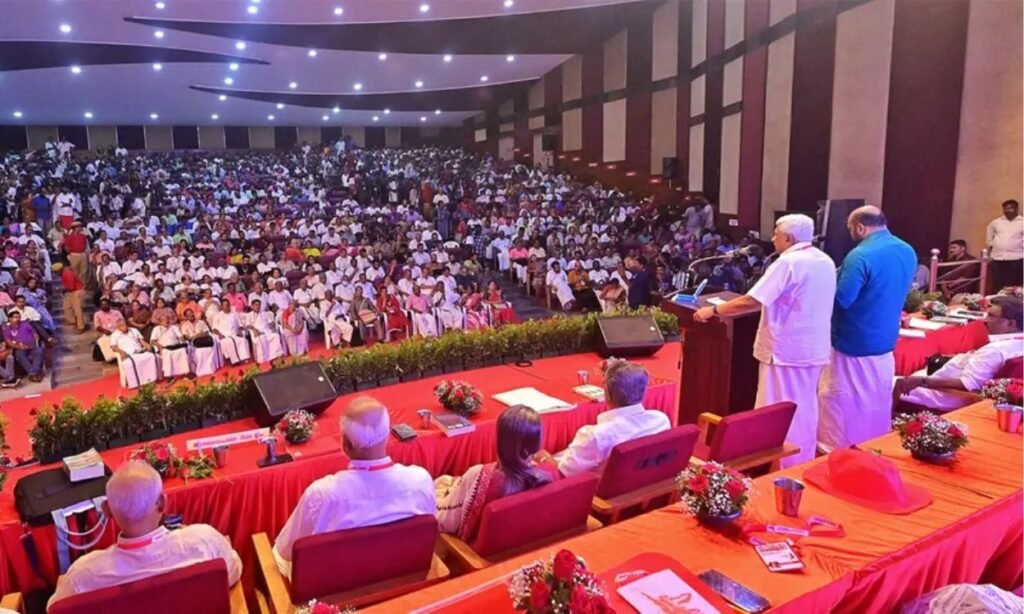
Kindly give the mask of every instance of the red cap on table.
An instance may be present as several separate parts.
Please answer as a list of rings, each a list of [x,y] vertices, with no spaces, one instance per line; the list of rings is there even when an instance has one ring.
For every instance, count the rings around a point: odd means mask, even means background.
[[[827,461],[805,470],[804,477],[808,482],[830,494],[844,500],[882,513],[899,515],[908,514],[931,504],[933,498],[925,488],[903,482],[898,470],[893,462],[873,453],[850,449],[838,449],[829,454]]]

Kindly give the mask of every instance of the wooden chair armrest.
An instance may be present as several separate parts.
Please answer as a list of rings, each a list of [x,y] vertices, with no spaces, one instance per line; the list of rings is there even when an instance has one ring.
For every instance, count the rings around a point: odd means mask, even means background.
[[[4,595],[0,601],[0,607],[8,609],[19,613],[20,614],[24,614],[24,600],[22,595],[19,591],[18,593],[12,593]]]
[[[477,554],[468,544],[456,537],[445,533],[440,533],[435,550],[442,560],[455,562],[454,567],[466,571],[478,571],[490,566],[491,562]]]
[[[722,416],[708,412],[703,412],[698,417],[697,424],[701,431],[700,441],[704,444],[709,445],[710,440],[714,433],[713,427],[717,427],[721,422],[723,418]]]
[[[726,466],[741,472],[750,469],[779,461],[780,459],[795,455],[800,452],[800,447],[786,441],[782,447],[765,450],[752,454],[734,459],[724,463]]]
[[[241,580],[234,585],[231,588],[229,594],[230,606],[232,614],[248,614],[248,608]]]
[[[589,532],[598,530],[604,527],[604,524],[599,520],[593,516],[588,516],[586,526],[586,531]]]
[[[293,608],[288,582],[286,578],[282,576],[273,555],[272,548],[266,533],[253,534],[253,541],[257,562],[257,586],[266,589],[265,597],[269,610],[269,614],[290,614]]]

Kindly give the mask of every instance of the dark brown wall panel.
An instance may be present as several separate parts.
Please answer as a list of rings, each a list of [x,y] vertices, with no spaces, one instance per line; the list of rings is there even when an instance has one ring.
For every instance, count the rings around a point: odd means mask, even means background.
[[[343,138],[343,129],[339,126],[325,126],[321,128],[321,142],[325,144],[331,144]]]
[[[172,126],[172,136],[173,148],[176,150],[190,150],[199,148],[198,129],[195,125],[189,126]]]
[[[514,98],[513,109],[516,115],[513,124],[513,135],[514,149],[518,150],[515,156],[516,159],[522,159],[522,154],[532,152],[532,144],[529,127],[529,100],[528,91],[525,91]]]
[[[365,128],[365,143],[367,148],[384,148],[386,145],[386,129],[381,126],[369,126]]]
[[[808,212],[816,210],[816,201],[827,196],[835,51],[836,21],[834,17],[799,27],[795,32],[792,104],[792,118],[788,182],[787,210]],[[834,4],[836,0],[798,0],[797,13],[825,4]]]
[[[720,185],[721,140],[722,124],[723,67],[720,61],[716,61],[724,48],[724,34],[725,0],[707,0],[707,68],[705,85],[704,160],[703,192],[717,202]]]
[[[675,181],[685,187],[688,180],[688,174],[690,154],[689,147],[690,89],[690,81],[689,74],[692,61],[692,2],[688,0],[681,0],[679,7],[678,30],[678,72],[679,76],[677,90],[676,121],[676,154],[677,160]]]
[[[561,105],[562,101],[562,70],[560,64],[544,75],[544,83],[545,127],[549,127],[560,126],[562,122]]]
[[[625,159],[627,167],[648,174],[650,169],[652,120],[651,97],[650,90],[628,96],[626,103],[626,130]],[[631,20],[627,30],[626,77],[627,89],[631,91],[649,86],[652,76],[652,46],[653,28],[652,19],[648,16]]]
[[[249,132],[248,126],[227,126],[224,128],[225,134],[225,146],[229,149],[250,149]]]
[[[139,125],[118,125],[116,128],[118,146],[131,150],[140,150],[145,149],[145,131],[143,126]]]
[[[289,150],[295,147],[297,143],[297,128],[293,126],[274,126],[275,144],[275,148],[279,150]]]
[[[596,44],[585,52],[582,57],[581,76],[581,83],[582,99],[590,101],[582,109],[582,146],[583,158],[587,161],[596,161],[600,162],[603,158],[603,104],[600,100],[603,90],[603,44]]]
[[[893,230],[914,246],[918,253],[944,245],[949,237],[954,191],[969,5],[965,2],[934,2],[927,0],[899,0],[895,8],[882,205]]]
[[[27,134],[26,127],[21,125],[0,125],[0,151],[21,151],[28,148]]]
[[[80,151],[84,151],[89,149],[88,132],[87,127],[83,125],[77,125],[73,126],[58,126],[58,137],[69,141],[74,144],[76,149]]]
[[[741,132],[738,196],[738,217],[741,227],[759,228],[763,160],[767,46],[758,46],[744,56],[743,69]],[[756,0],[745,4],[744,38],[748,39],[768,28],[770,3]]]

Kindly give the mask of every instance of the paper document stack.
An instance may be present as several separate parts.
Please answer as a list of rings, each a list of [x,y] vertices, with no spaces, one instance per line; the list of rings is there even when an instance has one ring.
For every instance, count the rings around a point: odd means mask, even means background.
[[[568,410],[574,407],[574,405],[545,394],[532,387],[525,387],[493,395],[494,399],[508,406],[519,405],[524,405],[540,413]]]
[[[63,458],[63,465],[71,483],[102,477],[105,472],[105,467],[102,459],[95,449],[92,448],[80,454]]]

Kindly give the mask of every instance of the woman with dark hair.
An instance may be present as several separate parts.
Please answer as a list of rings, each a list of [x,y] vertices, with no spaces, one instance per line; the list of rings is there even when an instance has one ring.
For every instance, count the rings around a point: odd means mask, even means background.
[[[557,468],[552,462],[536,463],[534,457],[542,448],[542,426],[539,414],[528,406],[516,405],[505,409],[497,420],[497,462],[470,467],[462,477],[443,476],[434,481],[438,504],[437,518],[442,532],[456,535],[464,541],[470,542],[476,538],[484,508],[490,502],[550,483],[560,477]]]

